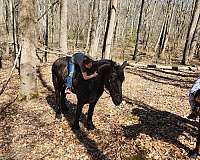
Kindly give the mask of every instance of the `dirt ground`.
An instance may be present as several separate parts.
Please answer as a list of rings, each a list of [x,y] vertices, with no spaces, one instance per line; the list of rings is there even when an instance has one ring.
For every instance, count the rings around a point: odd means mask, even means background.
[[[69,99],[68,105],[69,111],[64,115],[60,123],[55,120],[55,114],[52,107],[56,106],[51,78],[51,67],[52,61],[38,68],[38,78],[39,98],[21,102],[15,99],[19,90],[19,78],[16,71],[14,74],[6,90],[0,97],[0,159],[11,159],[16,160],[35,159],[54,160],[52,159],[73,160],[86,160],[94,159],[105,160],[109,159],[116,160],[136,160],[149,159],[170,160],[188,159],[187,154],[190,149],[193,149],[196,141],[197,127],[197,123],[186,118],[190,111],[190,107],[188,101],[188,92],[193,82],[199,74],[198,72],[186,71],[179,71],[138,69],[126,70],[123,88],[124,102],[119,106],[114,106],[111,99],[107,93],[104,93],[96,106],[94,113],[93,121],[96,127],[95,131],[88,131],[85,127],[87,112],[87,104],[84,108],[84,111],[81,117],[81,131],[73,131],[71,128],[76,107],[76,97],[74,96]],[[1,82],[9,75],[10,68],[0,70],[0,80]]]

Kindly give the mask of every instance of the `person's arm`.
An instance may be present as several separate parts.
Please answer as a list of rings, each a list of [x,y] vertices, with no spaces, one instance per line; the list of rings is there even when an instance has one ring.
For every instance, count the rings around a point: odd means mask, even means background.
[[[82,73],[84,80],[88,80],[97,76],[98,74],[96,71],[95,73],[91,75],[87,75],[87,72],[82,72]]]

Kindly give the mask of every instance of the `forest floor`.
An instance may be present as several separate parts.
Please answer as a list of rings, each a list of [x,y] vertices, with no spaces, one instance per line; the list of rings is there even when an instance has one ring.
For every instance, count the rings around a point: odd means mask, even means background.
[[[35,159],[43,159],[47,160],[54,159],[73,160],[102,159],[123,160],[128,159],[132,160],[153,159],[167,160],[184,159],[188,159],[187,154],[189,150],[195,147],[197,131],[197,123],[184,118],[190,113],[190,107],[188,101],[188,91],[194,81],[200,72],[184,71],[156,70],[139,69],[126,70],[123,88],[124,102],[119,106],[114,106],[111,99],[107,93],[103,94],[96,106],[93,119],[96,129],[92,131],[88,131],[85,127],[88,105],[85,106],[81,119],[81,127],[80,131],[75,131],[70,127],[72,123],[76,107],[76,96],[70,97],[68,105],[69,111],[63,117],[59,124],[55,119],[55,114],[53,109],[55,102],[51,77],[51,68],[52,62],[41,65],[38,69],[38,78],[39,98],[28,101],[19,101],[15,99],[19,91],[19,78],[17,72],[15,72],[6,90],[0,97],[0,159],[12,159],[16,160]],[[9,74],[10,68],[0,70],[0,81],[2,82]]]

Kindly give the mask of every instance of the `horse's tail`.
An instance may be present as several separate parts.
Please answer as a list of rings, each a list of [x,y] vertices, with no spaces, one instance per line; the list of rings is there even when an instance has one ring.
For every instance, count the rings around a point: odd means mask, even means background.
[[[68,58],[67,57],[63,57],[58,59],[53,63],[51,70],[52,70],[52,78],[53,84],[55,89],[57,89],[57,87],[61,86],[65,83],[65,79],[68,73],[67,65],[68,61],[67,62]]]

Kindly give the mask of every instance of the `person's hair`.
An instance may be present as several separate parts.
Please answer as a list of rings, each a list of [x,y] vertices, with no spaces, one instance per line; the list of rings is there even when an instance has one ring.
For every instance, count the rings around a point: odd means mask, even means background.
[[[83,61],[83,64],[87,64],[86,65],[92,62],[92,59],[86,56],[85,57]]]

